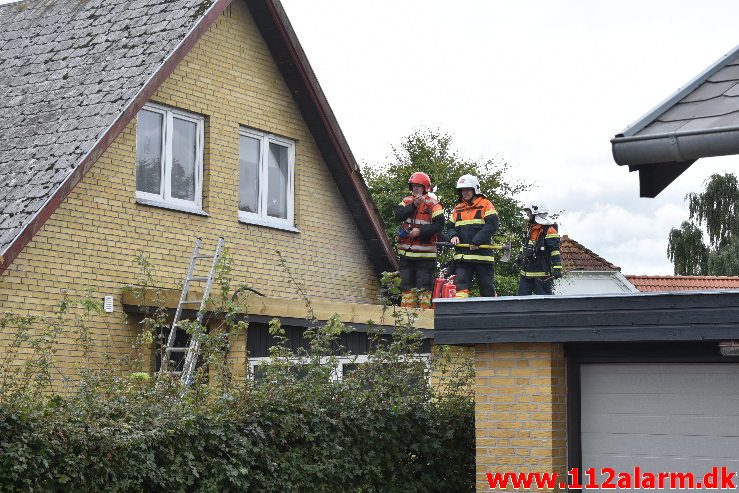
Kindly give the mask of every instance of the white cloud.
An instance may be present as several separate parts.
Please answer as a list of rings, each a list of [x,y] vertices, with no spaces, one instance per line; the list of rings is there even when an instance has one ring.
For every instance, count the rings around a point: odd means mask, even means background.
[[[735,45],[739,2],[724,0],[690,0],[620,1],[617,8],[602,2],[563,1],[497,2],[470,0],[452,5],[442,0],[350,2],[337,0],[283,1],[359,162],[380,163],[389,154],[390,146],[422,124],[455,133],[457,145],[469,156],[501,157],[513,164],[513,175],[536,184],[535,189],[521,199],[544,198],[553,210],[563,210],[561,230],[630,273],[672,273],[672,267],[666,257],[667,233],[687,218],[684,194],[699,190],[711,172],[736,170],[737,157],[699,161],[656,199],[638,198],[638,175],[614,164],[609,139],[674,92]]]
[[[564,213],[559,219],[561,234],[566,234],[611,262],[621,267],[624,273],[635,274],[672,274],[672,266],[666,258],[666,239],[671,225],[679,225],[684,215],[683,208],[673,204],[666,204],[651,212],[632,212],[622,207],[602,202],[594,202],[590,210]]]

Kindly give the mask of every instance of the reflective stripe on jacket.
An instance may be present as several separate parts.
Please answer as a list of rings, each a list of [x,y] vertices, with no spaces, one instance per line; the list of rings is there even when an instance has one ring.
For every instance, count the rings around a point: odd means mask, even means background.
[[[413,204],[414,196],[407,196],[396,206],[395,215],[396,219],[402,222],[402,227],[409,231],[414,228],[419,228],[421,234],[415,238],[398,238],[398,255],[410,258],[427,259],[436,257],[436,249],[435,242],[438,241],[437,236],[443,228],[444,220],[444,210],[439,201],[424,195],[424,202],[417,207]]]
[[[560,245],[560,238],[556,228],[553,226],[546,226],[538,224],[530,224],[521,267],[521,276],[528,278],[550,277],[555,273],[562,272],[561,258],[559,249]]]
[[[482,195],[476,195],[470,203],[462,201],[456,205],[452,212],[449,220],[447,234],[447,238],[459,237],[460,243],[480,245],[491,243],[492,237],[499,227],[498,215],[492,202]],[[495,262],[493,250],[472,249],[456,247],[455,251],[454,260],[476,262]]]

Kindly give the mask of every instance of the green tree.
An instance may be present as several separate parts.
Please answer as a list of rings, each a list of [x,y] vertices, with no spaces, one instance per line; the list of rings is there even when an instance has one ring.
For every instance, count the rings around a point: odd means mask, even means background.
[[[520,248],[521,234],[525,227],[525,222],[521,212],[521,203],[515,199],[516,195],[528,189],[528,184],[511,181],[507,176],[509,164],[502,160],[491,159],[475,160],[463,157],[453,146],[453,135],[427,130],[414,132],[403,139],[399,145],[393,148],[393,159],[387,164],[368,166],[363,169],[364,176],[383,221],[389,238],[396,244],[398,224],[394,217],[394,209],[402,197],[408,194],[408,179],[414,171],[423,171],[429,175],[448,216],[458,199],[455,187],[457,179],[463,174],[473,174],[480,180],[482,192],[494,203],[500,219],[500,228],[496,236],[498,242],[513,240],[514,254]],[[510,263],[496,262],[496,287],[500,295],[516,294],[517,278]]]
[[[691,193],[686,196],[689,206],[689,220],[682,223],[680,228],[673,228],[669,233],[667,255],[674,265],[675,275],[739,275],[739,190],[739,182],[735,175],[728,173],[723,175],[713,174],[706,182],[704,191],[697,193]],[[709,243],[704,242],[704,233]]]
[[[701,229],[691,222],[685,220],[679,229],[674,228],[669,232],[667,255],[674,265],[674,271],[676,275],[704,275],[707,271],[708,249],[703,242],[703,233]]]
[[[712,275],[726,275],[739,276],[739,237],[733,236],[725,246],[718,251],[709,253],[707,264],[707,271]]]

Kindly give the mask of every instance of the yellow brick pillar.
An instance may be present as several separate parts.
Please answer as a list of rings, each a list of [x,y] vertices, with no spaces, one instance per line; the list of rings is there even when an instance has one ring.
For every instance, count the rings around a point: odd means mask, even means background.
[[[566,394],[564,350],[561,344],[545,343],[507,343],[503,344],[478,344],[475,348],[476,483],[478,492],[491,491],[485,475],[489,472],[557,472],[562,476],[566,469]]]

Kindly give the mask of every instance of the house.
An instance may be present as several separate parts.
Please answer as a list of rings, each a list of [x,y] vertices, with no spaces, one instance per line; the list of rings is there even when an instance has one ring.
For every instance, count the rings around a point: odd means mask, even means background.
[[[555,285],[554,293],[558,295],[622,293],[627,292],[636,292],[637,290],[632,284],[621,272],[621,268],[606,260],[567,235],[562,235],[560,243],[560,249],[562,262],[565,274]]]
[[[728,280],[712,278],[692,279],[670,278],[671,291],[457,300],[437,300],[435,314],[435,343],[474,347],[477,491],[491,491],[485,473],[558,472],[560,490],[564,490],[567,471],[578,467],[582,481],[586,470],[612,468],[616,474],[611,490],[640,490],[633,475],[637,468],[643,473],[677,472],[694,474],[694,483],[675,483],[682,490],[696,491],[704,487],[703,475],[724,464],[730,472],[737,469],[739,410],[739,288]],[[654,197],[698,158],[739,153],[739,91],[739,47],[611,141],[615,162],[639,172],[641,196]],[[656,276],[634,276],[628,279],[638,290],[657,285]],[[621,482],[620,472],[631,474],[632,483]],[[596,472],[596,484],[608,478]],[[700,290],[679,290],[688,284]],[[721,282],[723,290],[712,290]]]
[[[325,320],[334,312],[360,328],[347,344],[356,349],[367,346],[360,329],[369,318],[381,324],[379,273],[396,269],[396,260],[357,164],[279,0],[142,0],[70,1],[26,0],[0,6],[0,196],[0,313],[50,315],[63,296],[113,297],[112,312],[94,316],[89,323],[96,350],[84,364],[92,365],[128,351],[142,315],[123,288],[139,283],[138,252],[149,258],[154,268],[153,284],[170,290],[167,307],[173,312],[196,236],[202,237],[209,252],[222,235],[232,258],[234,282],[256,288],[268,297],[250,305],[254,316],[249,335],[250,350],[258,357],[267,353],[266,322],[272,317],[282,317],[290,338],[300,345],[305,309],[287,273],[280,266],[281,256]],[[58,353],[64,371],[72,372],[81,361],[80,348],[71,339],[63,340]],[[5,344],[13,334],[3,333],[0,342]]]
[[[739,290],[739,277],[731,276],[647,276],[627,275],[626,277],[636,288],[639,292],[659,292],[692,291],[727,290]]]

